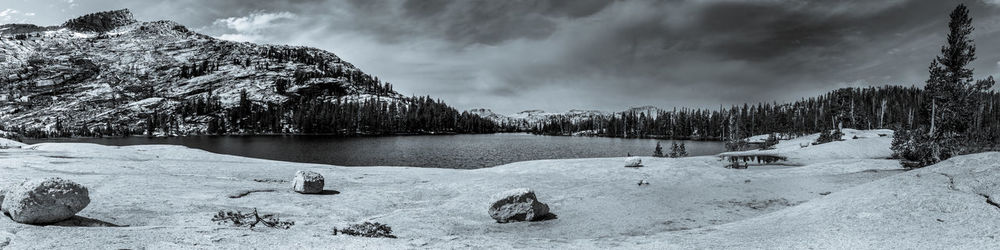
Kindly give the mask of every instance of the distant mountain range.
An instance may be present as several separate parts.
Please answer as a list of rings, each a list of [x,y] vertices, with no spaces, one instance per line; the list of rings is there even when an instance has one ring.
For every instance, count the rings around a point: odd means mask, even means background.
[[[369,75],[330,52],[309,47],[259,44],[221,40],[194,32],[173,21],[136,21],[127,9],[90,14],[72,19],[61,25],[44,27],[30,24],[9,24],[0,26],[0,130],[35,131],[57,131],[92,130],[97,125],[136,133],[165,132],[185,134],[208,132],[211,126],[221,126],[224,134],[260,130],[260,124],[247,125],[238,115],[252,116],[256,123],[271,122],[269,132],[294,133],[303,132],[303,127],[292,123],[306,123],[301,117],[303,104],[315,107],[327,102],[335,107],[308,109],[310,116],[327,115],[334,119],[345,119],[345,103],[362,103],[379,108],[371,112],[355,106],[352,112],[387,113],[399,117],[408,112],[424,112],[405,117],[422,122],[386,121],[368,122],[374,115],[352,114],[355,125],[345,123],[323,129],[334,131],[435,131],[455,132],[457,112],[430,98],[421,98],[422,105],[441,110],[429,113],[415,103],[418,99],[403,96],[392,89],[391,85]],[[245,101],[242,112],[225,113]],[[273,121],[261,121],[260,115],[274,116]],[[190,106],[190,114],[180,112]],[[323,111],[336,108],[339,113]],[[490,125],[477,123],[482,128]]]
[[[513,126],[521,130],[530,130],[546,123],[554,119],[567,118],[574,123],[597,118],[605,118],[626,113],[642,114],[653,119],[665,110],[652,106],[641,106],[639,107],[633,107],[623,111],[615,112],[608,112],[597,110],[583,110],[573,109],[566,112],[558,113],[547,112],[542,110],[527,110],[508,115],[498,114],[489,109],[481,108],[468,110],[469,113],[492,120],[498,124],[504,126]]]

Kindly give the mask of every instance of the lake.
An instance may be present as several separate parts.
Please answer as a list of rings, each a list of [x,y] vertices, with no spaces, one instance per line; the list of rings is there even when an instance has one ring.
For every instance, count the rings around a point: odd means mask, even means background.
[[[647,156],[652,155],[656,142],[661,142],[665,153],[670,151],[671,140],[606,138],[598,137],[541,136],[523,133],[503,133],[499,134],[394,136],[378,137],[346,137],[303,135],[261,136],[199,136],[152,138],[143,137],[55,139],[43,140],[26,140],[26,143],[53,142],[81,142],[121,146],[129,145],[160,144],[182,145],[218,153],[285,161],[317,163],[348,166],[402,166],[469,169],[489,167],[520,161],[548,159],[612,157],[622,157],[628,154]],[[689,154],[693,156],[718,154],[725,150],[723,143],[714,141],[683,141]]]

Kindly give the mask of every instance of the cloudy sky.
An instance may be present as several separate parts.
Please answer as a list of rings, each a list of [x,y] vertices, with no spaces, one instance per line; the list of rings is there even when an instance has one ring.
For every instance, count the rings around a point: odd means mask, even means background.
[[[945,39],[949,12],[960,2],[969,5],[974,19],[978,58],[975,64],[977,78],[1000,73],[1000,0],[771,1],[767,0],[637,1],[583,0],[520,1],[516,0],[286,0],[0,0],[0,23],[24,22],[54,26],[69,18],[96,11],[130,8],[138,19],[147,21],[167,19],[177,21],[197,31],[223,39],[311,46],[331,51],[366,71],[390,82],[405,95],[433,95],[461,109],[484,107],[505,114],[533,108],[556,112],[577,109],[622,110],[631,106],[652,105],[663,107],[716,107],[747,102],[795,100],[843,87],[893,84],[921,86],[927,75],[927,67]]]

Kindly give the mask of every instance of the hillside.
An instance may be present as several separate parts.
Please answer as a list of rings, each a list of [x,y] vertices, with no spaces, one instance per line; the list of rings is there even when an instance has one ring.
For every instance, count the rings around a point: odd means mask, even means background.
[[[355,104],[352,109],[360,110],[370,106],[379,106],[375,112],[395,112],[399,115],[406,113],[403,107],[426,105],[441,110],[438,115],[458,115],[456,111],[430,98],[407,98],[392,89],[392,85],[367,74],[330,52],[302,46],[267,45],[221,40],[194,32],[173,21],[136,21],[127,9],[90,14],[70,20],[59,26],[43,27],[26,24],[0,25],[0,129],[48,134],[83,133],[164,133],[186,134],[210,132],[210,126],[221,126],[221,133],[240,133],[257,132],[290,133],[311,132],[295,123],[305,123],[294,118],[309,113],[302,108],[336,104],[331,109],[347,109],[344,104]],[[355,125],[349,128],[334,126],[328,130],[374,131],[379,129]],[[449,127],[421,128],[425,130],[456,131]],[[234,108],[240,108],[242,113],[226,114]],[[364,118],[353,123],[366,123],[369,115]],[[253,116],[272,116],[267,119]]]

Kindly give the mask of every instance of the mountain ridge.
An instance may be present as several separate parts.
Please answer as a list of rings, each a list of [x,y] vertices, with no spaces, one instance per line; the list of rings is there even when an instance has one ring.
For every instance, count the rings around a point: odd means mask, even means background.
[[[392,129],[407,133],[431,130],[456,131],[453,125],[442,125],[445,119],[459,119],[457,111],[431,98],[406,97],[392,89],[392,85],[366,73],[329,51],[303,46],[260,44],[222,40],[195,32],[174,21],[137,21],[127,9],[88,14],[68,20],[63,25],[43,27],[31,24],[11,24],[0,26],[0,119],[0,129],[44,136],[70,133],[91,134],[95,125],[124,134],[205,134],[217,122],[226,133],[309,133],[300,115],[311,112],[323,113],[321,105],[340,110],[354,108],[349,112],[390,113],[398,117],[404,112],[416,112],[420,105],[441,110],[428,116],[450,115],[454,118],[434,118],[434,126],[428,123]],[[360,133],[381,128],[364,128],[362,124],[376,115],[356,115],[353,127],[333,126],[324,129],[337,133]],[[228,112],[243,105],[240,115],[269,112],[273,121],[262,121],[260,117],[234,118]],[[268,131],[252,131],[258,128],[227,129],[233,124],[250,123],[281,123],[269,125]],[[340,123],[330,115],[330,120],[309,122]],[[370,110],[362,110],[361,106],[378,106]],[[376,126],[389,126],[380,121]],[[404,119],[418,119],[410,115]]]

